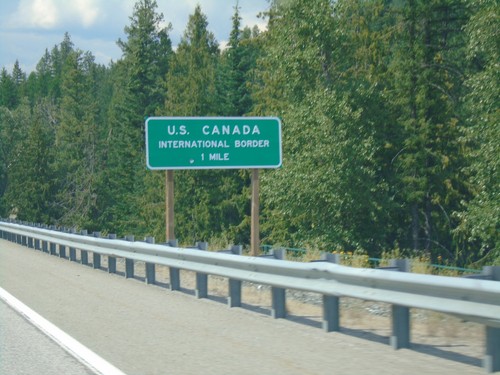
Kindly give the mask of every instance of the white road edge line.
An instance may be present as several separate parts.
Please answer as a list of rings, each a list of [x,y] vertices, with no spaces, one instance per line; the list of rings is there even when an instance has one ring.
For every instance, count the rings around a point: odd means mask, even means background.
[[[24,304],[2,288],[0,286],[0,298],[20,314],[27,320],[49,337],[89,369],[99,375],[126,375],[126,374],[99,356],[72,337],[47,320]]]

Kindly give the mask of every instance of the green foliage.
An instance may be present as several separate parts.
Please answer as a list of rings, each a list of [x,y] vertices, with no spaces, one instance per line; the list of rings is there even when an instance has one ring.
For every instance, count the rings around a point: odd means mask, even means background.
[[[61,208],[61,214],[60,223],[69,226],[75,226],[89,228],[95,222],[97,211],[97,182],[99,178],[100,166],[99,152],[101,148],[98,139],[97,122],[98,107],[93,90],[95,83],[88,68],[93,62],[92,56],[76,51],[69,54],[62,72],[61,94],[62,98],[59,111],[59,125],[57,129],[55,142],[56,150],[55,163],[58,179],[58,188],[57,203]]]
[[[249,182],[248,172],[212,170],[200,171],[179,171],[175,173],[175,207],[176,235],[184,242],[193,242],[217,236],[221,233],[225,233],[237,243],[248,241],[249,223],[245,217],[249,212],[248,186]],[[165,114],[172,116],[211,116],[224,114],[225,104],[217,101],[218,93],[221,87],[218,83],[220,71],[218,64],[220,57],[218,46],[212,33],[207,30],[208,23],[199,5],[190,17],[186,30],[171,65],[167,78],[167,98],[165,104]]]
[[[390,53],[391,59],[387,69],[387,79],[388,89],[385,96],[391,105],[391,112],[397,122],[400,136],[392,162],[396,179],[394,187],[396,201],[405,207],[407,214],[402,218],[411,230],[397,241],[403,246],[435,255],[444,251],[446,257],[458,257],[463,261],[468,255],[461,252],[451,233],[458,224],[451,214],[461,208],[461,201],[467,199],[469,194],[461,168],[465,162],[460,130],[464,125],[461,121],[460,97],[463,93],[463,80],[465,69],[465,39],[462,33],[456,31],[462,29],[468,20],[468,13],[463,1],[430,1],[410,1],[402,7],[394,6],[392,10],[396,21],[394,25],[395,35],[390,38],[394,41]]]
[[[363,111],[362,106],[373,102],[377,97],[362,87],[368,83],[360,79],[349,79],[337,62],[345,58],[341,37],[332,30],[335,20],[332,6],[327,2],[310,3],[305,0],[275,4],[271,14],[270,26],[259,71],[262,83],[256,94],[263,113],[283,113],[283,145],[285,157],[282,169],[263,175],[263,191],[269,223],[264,224],[270,242],[290,242],[295,246],[306,244],[322,245],[328,247],[356,248],[361,247],[372,249],[385,243],[382,226],[386,224],[384,217],[388,205],[384,200],[384,192],[387,188],[382,176],[377,175],[377,130],[372,126],[376,120],[370,113]],[[282,225],[274,226],[279,219],[285,221]],[[354,85],[356,92],[349,91]]]
[[[102,179],[103,198],[102,202],[103,212],[99,221],[107,230],[124,234],[132,232],[138,236],[148,234],[149,231],[138,218],[142,215],[145,208],[141,201],[150,193],[145,190],[144,122],[145,118],[155,114],[164,103],[164,78],[169,66],[169,61],[172,53],[171,44],[168,34],[170,27],[162,27],[164,15],[157,13],[157,3],[153,0],[140,0],[135,4],[130,26],[124,27],[128,40],[118,42],[123,52],[123,59],[112,68],[113,89],[106,125],[107,129],[106,150],[104,156],[106,168]]]
[[[468,142],[471,149],[469,154],[470,166],[467,170],[471,175],[470,182],[475,193],[473,198],[466,203],[465,209],[457,214],[461,223],[456,233],[467,245],[479,248],[483,263],[490,264],[500,264],[500,142],[500,113],[499,104],[500,68],[499,63],[500,59],[499,36],[500,12],[496,1],[483,0],[475,2],[475,12],[466,28],[468,39],[468,60],[473,64],[473,70],[466,82],[469,92],[464,98],[468,124],[468,128],[464,130],[464,135]]]
[[[471,263],[496,264],[500,261],[499,110],[499,9],[497,0],[337,0],[272,0],[265,15],[269,24],[266,31],[241,27],[240,9],[236,5],[227,47],[222,52],[199,5],[190,17],[180,44],[173,51],[169,32],[155,0],[137,0],[121,41],[122,58],[106,67],[96,64],[91,53],[78,50],[66,32],[61,43],[45,50],[35,70],[27,76],[16,62],[12,71],[0,70],[0,216],[16,215],[22,219],[125,234],[154,235],[159,242],[165,240],[165,173],[145,169],[144,124],[146,116],[278,116],[283,120],[283,168],[261,172],[262,236],[265,242],[330,250],[361,251],[373,257],[396,249],[434,260],[438,259],[460,265]],[[226,170],[176,171],[175,176],[176,235],[182,243],[213,239],[221,243],[248,244],[250,231],[250,171]]]
[[[8,164],[8,183],[4,198],[6,202],[8,213],[14,214],[21,220],[45,223],[50,223],[53,212],[52,204],[54,199],[53,178],[53,171],[50,166],[53,149],[55,108],[48,102],[42,101],[31,109],[25,101],[16,110],[14,116],[21,126],[29,124],[26,130],[26,137],[17,142],[13,151],[14,157],[8,161],[13,164]]]

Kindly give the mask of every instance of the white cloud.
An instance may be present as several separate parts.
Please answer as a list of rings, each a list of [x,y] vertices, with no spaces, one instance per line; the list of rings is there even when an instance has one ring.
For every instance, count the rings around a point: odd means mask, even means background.
[[[57,8],[55,5],[53,0],[22,0],[19,5],[18,10],[13,18],[15,23],[26,26],[35,28],[39,27],[45,29],[51,28],[55,26],[59,17]]]
[[[93,25],[98,18],[100,10],[96,0],[74,0],[70,1],[64,0],[20,0],[17,9],[8,22],[9,28],[52,29],[67,25],[79,25],[87,28]]]
[[[76,17],[81,17],[81,22],[84,27],[89,27],[93,25],[97,19],[100,12],[100,10],[95,0],[74,0],[68,3],[74,6],[73,11]]]

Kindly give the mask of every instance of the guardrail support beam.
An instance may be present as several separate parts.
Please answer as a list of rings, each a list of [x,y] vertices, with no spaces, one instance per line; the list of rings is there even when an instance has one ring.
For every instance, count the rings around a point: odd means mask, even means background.
[[[500,328],[487,326],[485,327],[486,331],[486,351],[485,356],[483,360],[483,366],[488,373],[500,371]],[[495,281],[500,282],[500,266],[487,266],[483,268],[484,273],[488,274],[494,282]]]
[[[410,345],[410,329],[409,308],[401,306],[392,305],[392,333],[390,339],[390,344],[395,350],[403,348],[408,348]]]
[[[49,245],[50,253],[52,255],[57,255],[56,248],[56,243],[52,243],[52,241]]]
[[[208,296],[208,275],[204,273],[196,272],[196,285],[195,294],[196,298],[207,298]],[[202,250],[204,251],[208,249],[208,243],[206,242],[197,242],[194,248],[197,249]]]
[[[339,299],[339,298],[335,296],[331,296],[323,295],[323,319],[322,326],[324,331],[327,332],[339,331],[340,329]]]
[[[228,281],[229,288],[228,305],[230,307],[241,307],[241,291],[242,283],[240,280],[230,279]]]
[[[134,278],[134,261],[131,259],[125,258],[125,278]],[[129,235],[125,237],[126,242],[127,241],[134,242],[134,237],[133,235]]]
[[[62,258],[66,258],[66,246],[62,245],[59,245],[59,257]]]
[[[486,351],[485,356],[483,360],[483,366],[487,373],[492,373],[500,370],[500,328],[486,326]]]
[[[232,279],[228,279],[228,298],[227,302],[229,307],[241,307],[241,290],[242,284],[241,280]],[[241,245],[233,245],[227,250],[222,250],[218,253],[224,253],[236,255],[242,255],[242,250],[243,250]]]
[[[409,348],[410,344],[410,319],[409,308],[403,306],[393,305],[391,306],[392,312],[392,333],[390,339],[390,344],[393,349]],[[409,259],[398,259],[390,261],[390,267],[396,267],[401,272],[408,272],[410,269],[410,264]]]
[[[146,262],[145,265],[145,283],[148,284],[155,284],[156,280],[155,273],[155,264]],[[146,243],[150,243],[154,244],[156,242],[155,241],[154,237],[146,237],[145,240]]]
[[[180,269],[178,268],[173,267],[169,267],[170,291],[179,291],[180,289]]]
[[[93,252],[92,257],[93,255],[92,266],[95,269],[100,269],[101,267],[101,254],[97,253],[98,252]],[[100,238],[101,237],[101,233],[99,232],[93,232],[93,236],[96,238]]]
[[[323,317],[322,326],[324,331],[327,332],[340,331],[340,308],[339,297],[328,295],[323,295]],[[321,254],[321,256],[319,260],[312,262],[328,262],[336,264],[340,264],[340,254],[326,253],[326,252]]]
[[[70,247],[69,250],[69,260],[72,261],[76,261],[76,249],[74,247]]]
[[[80,261],[82,265],[88,265],[88,252],[80,249]],[[86,236],[88,235],[88,231],[86,230],[81,230],[80,234],[84,236]]]
[[[203,273],[196,273],[196,287],[195,294],[196,298],[200,299],[203,298],[207,298],[208,294],[208,275]]]
[[[116,257],[112,256],[108,256],[108,273],[112,273],[115,274],[116,272]],[[115,239],[117,238],[116,234],[108,234],[108,239]]]
[[[72,261],[76,261],[76,249],[73,247],[69,247],[69,260]],[[73,234],[76,234],[76,230],[75,228],[71,228],[69,232]]]
[[[131,259],[125,258],[125,278],[134,278],[134,261]]]
[[[281,318],[286,318],[286,290],[282,288],[273,287],[271,288],[272,298],[272,309],[271,314],[272,318],[276,319]]]
[[[171,291],[179,291],[180,289],[180,269],[178,268],[173,267],[169,267],[169,287]],[[174,239],[173,240],[169,240],[165,243],[164,244],[165,246],[178,247],[178,240]]]
[[[49,254],[52,255],[57,255],[56,250],[56,243],[54,242],[49,242],[48,244],[49,250]],[[56,230],[56,227],[54,226],[50,226],[49,229],[52,230]]]

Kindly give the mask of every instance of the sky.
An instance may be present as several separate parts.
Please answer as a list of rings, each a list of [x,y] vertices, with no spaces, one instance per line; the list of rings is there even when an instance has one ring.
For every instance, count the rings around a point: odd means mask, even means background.
[[[22,70],[28,73],[34,70],[46,49],[50,50],[63,40],[64,33],[68,32],[75,47],[92,53],[98,63],[107,65],[111,60],[116,61],[121,58],[121,50],[115,42],[119,39],[125,40],[124,27],[130,24],[130,20],[136,0],[0,0],[0,69],[5,67],[10,73],[17,59]],[[227,43],[232,25],[232,17],[234,13],[234,7],[238,1],[242,20],[242,26],[251,26],[258,25],[260,29],[265,29],[265,20],[256,16],[268,8],[268,0],[155,0],[158,5],[157,11],[163,14],[166,24],[172,23],[170,35],[174,46],[178,44],[186,28],[189,16],[193,13],[197,3],[201,6],[202,11],[207,17],[209,31],[213,32],[221,47]]]

